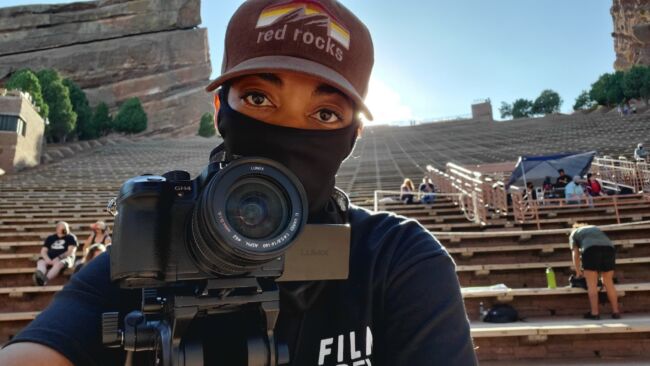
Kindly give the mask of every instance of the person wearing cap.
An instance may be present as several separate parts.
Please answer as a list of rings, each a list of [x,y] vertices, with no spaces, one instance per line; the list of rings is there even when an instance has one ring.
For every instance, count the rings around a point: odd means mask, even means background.
[[[336,173],[341,163],[351,152],[362,130],[359,113],[371,120],[372,115],[364,103],[374,59],[372,40],[366,26],[343,5],[333,0],[248,0],[241,5],[228,24],[221,75],[206,88],[214,94],[217,127],[225,142],[211,153],[211,160],[230,159],[236,156],[260,156],[278,161],[293,172],[305,188],[309,206],[308,223],[350,224],[351,230],[348,280],[280,284],[280,311],[275,330],[276,339],[288,345],[292,365],[477,365],[476,357],[453,260],[437,240],[418,223],[389,213],[374,213],[350,204],[345,194],[334,186]],[[140,299],[109,281],[110,259],[108,255],[100,255],[75,276],[45,311],[11,341],[5,352],[0,352],[0,365],[12,356],[16,364],[38,364],[41,359],[20,358],[48,354],[47,365],[92,364],[96,363],[117,364],[124,361],[124,352],[104,349],[101,344],[101,314],[108,311],[127,312],[140,307]],[[229,344],[234,339],[240,339],[245,329],[260,326],[234,312],[232,324],[225,321],[198,336],[228,350],[241,348],[241,344]],[[217,354],[219,364],[237,365],[230,351]],[[57,323],[66,323],[65,337],[44,331]],[[69,315],[68,309],[81,309]]]
[[[635,160],[640,161],[645,161],[647,157],[647,152],[644,148],[643,143],[639,143],[634,151],[634,156]]]
[[[580,204],[582,200],[585,200],[586,198],[585,192],[581,184],[583,180],[580,176],[576,175],[565,187],[565,197],[567,204]]]
[[[56,225],[56,233],[49,236],[45,239],[40,254],[40,258],[37,262],[37,268],[33,276],[34,283],[39,286],[43,286],[58,276],[64,269],[72,267],[74,263],[76,250],[78,246],[78,242],[76,236],[70,232],[69,224],[64,221],[59,221]]]

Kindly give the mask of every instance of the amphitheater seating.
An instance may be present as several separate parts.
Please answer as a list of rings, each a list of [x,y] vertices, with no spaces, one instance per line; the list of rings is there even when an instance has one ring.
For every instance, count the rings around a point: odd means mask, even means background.
[[[576,219],[603,225],[617,222],[612,212],[606,208],[568,208],[561,211],[549,206],[540,210],[541,232],[528,224],[515,224],[512,215],[501,217],[488,226],[469,222],[456,204],[448,199],[440,198],[432,205],[386,203],[382,209],[418,220],[444,244],[456,262],[468,316],[472,321],[472,331],[481,360],[536,358],[593,358],[596,350],[600,356],[638,356],[650,342],[650,275],[647,270],[650,255],[650,224],[642,223],[650,217],[650,206],[642,201],[629,203],[620,208],[621,222],[642,222],[637,225],[609,227],[605,230],[619,248],[618,287],[624,316],[622,320],[583,321],[579,318],[588,306],[584,290],[563,287],[571,270],[566,231]],[[219,141],[199,138],[167,139],[160,137],[95,146],[44,166],[0,179],[0,342],[7,339],[37,315],[66,281],[67,273],[43,288],[32,286],[33,260],[45,236],[50,234],[56,220],[67,220],[81,240],[85,239],[88,225],[100,218],[112,225],[112,217],[105,211],[106,201],[115,196],[123,180],[142,173],[160,173],[176,169],[188,170],[194,177],[203,168],[209,151]],[[629,117],[622,121],[614,115],[586,115],[500,123],[452,122],[408,127],[371,127],[366,129],[353,154],[342,166],[337,177],[337,184],[349,193],[352,202],[367,208],[373,207],[373,190],[398,188],[405,176],[419,181],[429,163],[440,166],[451,160],[464,164],[476,164],[514,160],[518,155],[598,148],[604,155],[630,154],[636,137],[648,133],[650,116]],[[487,307],[505,301],[516,307],[525,321],[506,325],[495,325],[478,322],[480,302]],[[546,289],[544,270],[549,264],[555,268],[559,289]],[[496,285],[503,282],[509,289],[477,290],[470,287]],[[615,132],[609,133],[615,123],[619,124]]]

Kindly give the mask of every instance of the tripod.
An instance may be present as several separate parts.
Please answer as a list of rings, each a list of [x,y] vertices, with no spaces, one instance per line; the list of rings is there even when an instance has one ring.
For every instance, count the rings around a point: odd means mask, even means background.
[[[136,364],[137,352],[147,351],[154,357],[147,363],[159,366],[200,366],[204,364],[205,348],[201,339],[188,331],[192,322],[211,317],[241,311],[243,307],[256,308],[260,321],[260,334],[251,334],[241,341],[246,343],[246,353],[245,357],[247,366],[265,366],[286,365],[289,361],[288,346],[275,341],[274,330],[279,313],[279,291],[275,282],[259,278],[257,277],[212,279],[179,287],[155,289],[143,289],[141,309],[131,312],[124,317],[123,328],[119,323],[119,313],[114,312],[104,313],[102,317],[103,342],[106,347],[123,348],[127,351],[127,365]]]

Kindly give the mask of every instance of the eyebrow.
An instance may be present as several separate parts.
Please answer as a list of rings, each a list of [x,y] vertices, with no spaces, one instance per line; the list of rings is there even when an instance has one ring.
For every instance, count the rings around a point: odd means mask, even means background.
[[[316,88],[312,94],[316,96],[325,95],[330,95],[335,94],[340,96],[350,101],[352,100],[344,93],[337,88],[326,84],[319,84]],[[271,73],[261,73],[255,74],[253,76],[281,87],[284,85],[282,79],[275,74]]]
[[[345,94],[337,88],[334,87],[326,84],[321,84],[314,90],[313,95],[330,95],[335,94],[339,95],[347,100],[351,99]]]
[[[281,87],[283,85],[283,81],[275,74],[269,73],[262,73],[253,75],[261,79]]]

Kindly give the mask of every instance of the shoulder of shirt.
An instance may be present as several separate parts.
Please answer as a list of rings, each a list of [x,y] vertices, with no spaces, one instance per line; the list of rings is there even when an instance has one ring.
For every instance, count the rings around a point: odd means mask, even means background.
[[[417,251],[425,251],[431,254],[438,255],[448,255],[445,249],[434,236],[417,221],[389,212],[382,211],[378,212],[372,212],[368,210],[354,205],[350,205],[350,224],[352,228],[353,241],[352,245],[381,246],[397,246],[397,250],[406,252]]]

